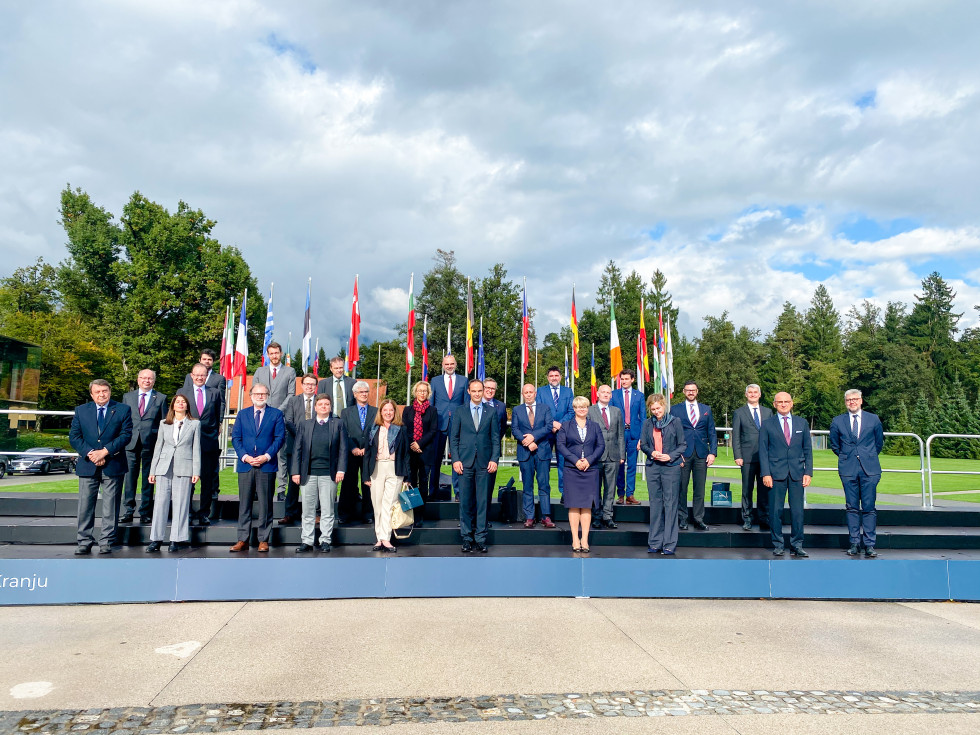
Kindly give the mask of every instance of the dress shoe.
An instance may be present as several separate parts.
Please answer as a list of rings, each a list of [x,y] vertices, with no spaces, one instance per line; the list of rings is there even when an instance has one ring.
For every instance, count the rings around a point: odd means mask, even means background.
[[[127,524],[132,523],[134,519],[134,515],[131,513],[126,513],[119,519],[119,523]]]
[[[152,522],[152,517],[150,516],[141,516],[139,522],[142,525],[150,525]]]
[[[625,501],[623,497],[617,497],[616,501],[615,499],[615,504],[618,505],[622,505],[626,502]]]
[[[238,552],[247,551],[249,548],[249,544],[245,541],[239,541],[229,548],[229,552]]]
[[[614,529],[618,528],[618,524],[615,523],[612,519],[602,520],[602,526],[607,529]]]
[[[373,516],[369,516],[364,518],[362,522],[365,524],[369,525],[373,525],[374,523],[374,518]]]
[[[467,540],[463,540],[461,547],[461,551],[464,553],[471,553],[474,549],[473,542]]]
[[[278,521],[278,525],[282,526],[287,525],[293,525],[296,521],[295,517],[288,515],[286,515]]]
[[[704,522],[695,520],[693,523],[694,528],[700,531],[708,531],[708,527]]]
[[[846,553],[850,556],[855,556],[859,555],[860,551],[858,544],[851,544],[848,549]]]
[[[375,552],[379,552],[383,550],[384,546],[380,542],[373,546],[371,550]]]
[[[662,552],[664,556],[672,556],[676,554],[675,550],[671,549],[664,549],[663,552]]]
[[[152,541],[145,549],[145,553],[150,554],[159,552],[161,547],[161,541]]]
[[[108,555],[112,554],[112,550],[111,546],[107,545],[101,545],[99,548],[99,555]]]
[[[549,516],[545,516],[542,521],[543,526],[548,529],[553,529],[557,527]]]
[[[791,548],[791,555],[802,558],[808,558],[809,554],[801,547],[797,547],[795,548]]]
[[[175,553],[179,551],[181,547],[177,542],[170,542],[168,549],[168,553]]]
[[[660,548],[648,547],[647,552],[649,554],[656,554],[661,552],[663,550]]]
[[[301,543],[295,550],[295,554],[304,554],[313,551],[313,547],[305,543]]]
[[[684,531],[688,530],[689,527],[687,522],[679,522],[678,527],[679,530],[683,530]]]
[[[781,547],[777,547],[772,550],[772,554],[775,556],[783,556],[785,553],[785,549]]]
[[[91,554],[91,545],[78,545],[74,552],[74,555],[82,556]]]
[[[269,542],[260,542],[257,549],[258,552],[266,553],[269,552]]]
[[[602,523],[599,519],[594,519],[591,524],[592,529],[597,530],[601,529],[602,527]]]
[[[632,496],[625,497],[625,505],[640,505],[641,503],[636,498]]]
[[[867,547],[865,550],[865,558],[876,558],[878,555],[874,547]]]
[[[328,543],[322,543],[315,548],[321,553],[330,553],[332,549],[331,545]]]
[[[392,554],[397,552],[397,547],[393,546],[383,546],[382,549],[382,553],[392,553]]]
[[[476,545],[475,543],[476,550],[480,553],[488,553],[488,547],[486,544],[478,543]]]
[[[526,529],[530,529],[534,527],[535,523],[534,519],[533,518],[529,518],[525,520],[524,524],[524,528]]]
[[[751,521],[745,521],[742,527],[744,531],[751,531],[752,529],[752,525]]]
[[[202,526],[210,526],[211,522],[207,516],[202,515],[197,518],[193,523],[193,525]]]

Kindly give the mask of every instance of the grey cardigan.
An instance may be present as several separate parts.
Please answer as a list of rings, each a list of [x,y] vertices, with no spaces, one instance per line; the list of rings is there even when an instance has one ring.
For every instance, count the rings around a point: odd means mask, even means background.
[[[174,444],[173,425],[161,421],[149,473],[155,476],[165,476],[172,468],[174,477],[198,477],[201,473],[200,422],[189,418],[185,418],[178,442]]]

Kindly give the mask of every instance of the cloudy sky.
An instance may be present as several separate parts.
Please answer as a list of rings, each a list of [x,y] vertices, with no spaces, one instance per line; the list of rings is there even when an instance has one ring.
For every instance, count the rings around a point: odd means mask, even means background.
[[[264,291],[275,282],[277,338],[301,331],[306,278],[313,277],[313,334],[332,352],[346,336],[354,273],[359,273],[365,336],[387,338],[405,315],[409,274],[428,271],[436,248],[455,250],[462,271],[477,277],[501,261],[515,279],[526,276],[540,336],[566,323],[572,282],[581,308],[590,305],[602,266],[609,258],[648,277],[660,267],[682,312],[679,328],[694,337],[705,315],[728,310],[737,323],[769,331],[784,300],[804,307],[821,281],[842,309],[863,298],[911,302],[922,277],[935,269],[954,284],[964,326],[976,324],[980,292],[980,3],[936,0],[773,2],[512,2],[417,0],[412,2],[209,0],[67,2],[37,1],[0,5],[0,273],[43,257],[56,262],[64,258],[64,234],[57,225],[58,193],[70,181],[117,215],[135,189],[172,210],[181,198],[218,221],[217,239],[242,250]]]

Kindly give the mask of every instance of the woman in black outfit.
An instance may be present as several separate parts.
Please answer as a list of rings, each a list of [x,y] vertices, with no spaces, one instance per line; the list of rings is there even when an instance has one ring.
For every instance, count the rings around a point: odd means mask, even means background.
[[[402,424],[409,433],[409,484],[417,488],[423,500],[427,502],[429,498],[428,480],[431,469],[437,461],[437,455],[438,417],[436,411],[430,402],[431,388],[428,382],[420,381],[413,386],[414,399],[402,412]],[[415,509],[415,528],[423,525],[424,505]]]

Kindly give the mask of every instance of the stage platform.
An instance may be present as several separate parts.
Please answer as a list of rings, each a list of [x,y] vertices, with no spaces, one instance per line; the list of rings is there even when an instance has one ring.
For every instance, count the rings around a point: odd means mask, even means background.
[[[332,554],[295,555],[301,535],[298,526],[275,526],[271,553],[258,553],[230,554],[227,549],[236,539],[237,500],[222,498],[222,519],[209,527],[192,529],[193,547],[174,554],[145,555],[149,526],[121,525],[120,544],[111,556],[74,557],[76,495],[11,493],[0,496],[0,605],[218,600],[420,597],[642,597],[980,601],[980,511],[879,509],[879,559],[848,558],[844,510],[838,507],[808,507],[805,545],[811,558],[772,557],[767,533],[742,531],[739,508],[707,508],[708,531],[682,531],[676,558],[646,554],[647,506],[616,506],[617,529],[592,531],[590,555],[572,553],[565,509],[554,507],[555,530],[499,522],[499,506],[493,504],[489,554],[464,554],[460,549],[456,502],[428,503],[424,527],[415,530],[394,555],[371,552],[375,539],[372,526],[358,523],[337,528]],[[276,517],[282,516],[282,503],[276,503]]]

